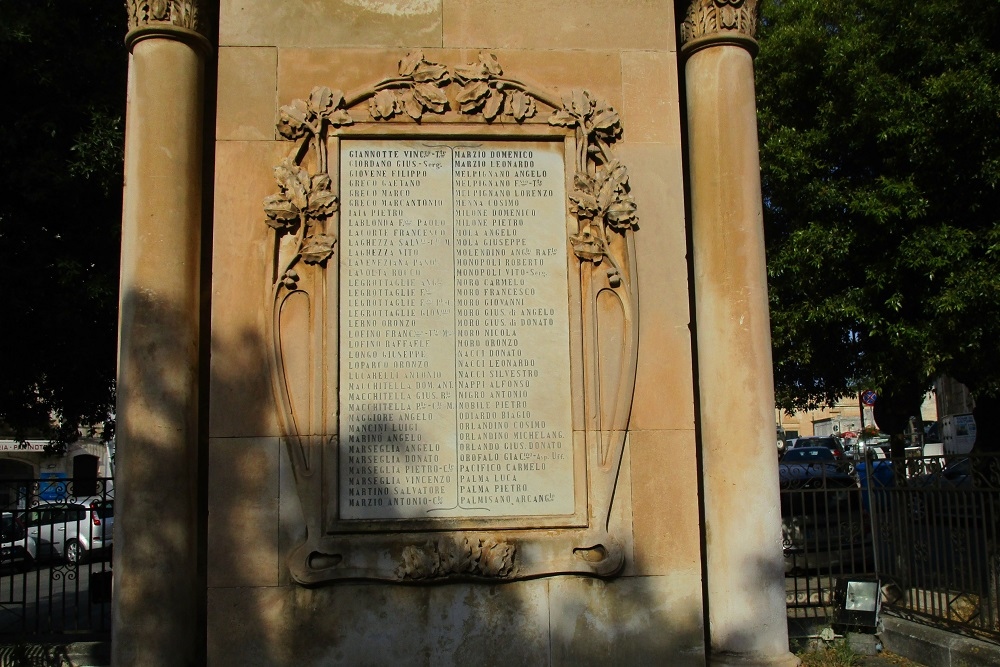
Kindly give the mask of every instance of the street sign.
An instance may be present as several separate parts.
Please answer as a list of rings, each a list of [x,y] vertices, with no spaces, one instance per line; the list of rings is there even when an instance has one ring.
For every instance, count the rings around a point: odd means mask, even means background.
[[[874,405],[878,398],[876,392],[871,390],[865,390],[861,395],[861,400],[864,405],[870,407]]]

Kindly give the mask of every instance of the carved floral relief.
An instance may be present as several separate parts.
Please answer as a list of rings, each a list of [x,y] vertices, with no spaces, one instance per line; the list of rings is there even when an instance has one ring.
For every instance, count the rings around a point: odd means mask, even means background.
[[[481,114],[489,122],[502,118],[519,123],[537,114],[535,99],[554,107],[548,119],[549,125],[571,128],[576,131],[578,152],[574,188],[569,196],[571,212],[582,222],[579,234],[570,237],[574,252],[582,259],[600,265],[606,258],[611,266],[606,273],[615,287],[621,283],[621,265],[608,251],[609,233],[638,229],[637,207],[630,193],[627,168],[613,155],[612,145],[622,134],[619,114],[607,103],[593,98],[587,90],[576,90],[559,101],[516,80],[505,77],[495,54],[482,53],[478,62],[449,70],[446,66],[426,60],[421,51],[414,51],[399,61],[399,76],[382,80],[356,99],[346,101],[342,91],[316,86],[307,100],[297,99],[279,110],[278,132],[287,139],[303,140],[298,151],[274,169],[280,192],[265,199],[266,223],[280,232],[296,233],[300,221],[313,230],[302,233],[300,246],[311,250],[300,258],[307,263],[321,263],[331,254],[335,236],[318,231],[318,214],[324,219],[337,211],[337,199],[330,191],[330,179],[327,170],[326,140],[328,128],[354,124],[353,118],[347,110],[367,99],[369,116],[377,121],[405,115],[418,122],[425,113],[444,114],[450,103],[443,89],[453,82],[460,86],[456,99],[463,114]],[[317,175],[309,175],[299,164],[309,147],[317,153]],[[322,206],[309,201],[311,191]]]
[[[512,575],[515,569],[516,545],[490,538],[463,537],[458,540],[442,539],[405,547],[402,554],[402,562],[395,572],[400,579],[409,580],[434,579],[457,575],[473,576],[491,578],[506,578]]]
[[[631,193],[627,167],[615,156],[614,145],[622,136],[621,120],[614,108],[582,89],[560,97],[505,74],[495,54],[480,53],[476,62],[454,68],[434,62],[415,50],[400,60],[396,73],[350,95],[325,86],[314,87],[308,97],[279,108],[278,134],[295,145],[274,170],[277,191],[263,200],[264,222],[274,230],[274,262],[269,300],[269,365],[281,426],[306,518],[308,538],[289,561],[294,579],[305,584],[341,579],[376,579],[405,582],[434,582],[457,578],[514,579],[562,572],[611,577],[622,568],[623,546],[608,534],[608,519],[623,449],[634,387],[638,338],[633,234],[638,227],[637,205]],[[489,533],[448,530],[430,534],[398,527],[388,532],[339,535],[325,518],[335,493],[326,488],[323,450],[337,442],[324,418],[331,408],[314,409],[337,396],[315,378],[304,396],[294,394],[285,352],[295,345],[307,347],[312,358],[323,359],[338,352],[327,348],[323,328],[336,321],[336,297],[324,275],[329,261],[337,261],[340,205],[336,171],[331,171],[328,145],[364,125],[364,133],[377,132],[378,125],[389,121],[420,124],[429,120],[464,123],[475,136],[475,124],[518,127],[547,112],[545,136],[560,136],[574,148],[565,211],[576,223],[565,239],[578,261],[577,307],[583,319],[581,348],[589,353],[582,370],[586,431],[581,433],[586,461],[586,500],[580,504],[586,526],[544,531],[490,529]],[[311,321],[309,333],[290,343],[285,313],[298,308],[297,322]],[[597,360],[598,350],[617,348],[613,362]]]
[[[750,38],[755,38],[758,9],[758,0],[691,0],[684,20],[681,24],[681,42],[685,44],[695,39],[724,31],[738,32]]]
[[[206,27],[199,9],[199,0],[126,0],[126,9],[128,13],[128,29],[131,30],[157,24],[168,24],[204,33]]]

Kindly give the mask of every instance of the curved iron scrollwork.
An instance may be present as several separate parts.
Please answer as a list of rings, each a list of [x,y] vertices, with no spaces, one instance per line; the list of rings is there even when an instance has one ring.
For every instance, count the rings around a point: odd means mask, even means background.
[[[279,109],[278,134],[297,144],[273,171],[279,190],[264,200],[265,222],[275,230],[275,255],[269,299],[268,358],[279,415],[306,515],[310,538],[300,554],[293,556],[293,575],[305,584],[345,576],[406,581],[461,577],[508,578],[571,571],[605,576],[620,570],[624,551],[607,536],[607,520],[622,455],[635,381],[638,334],[634,232],[638,227],[637,207],[631,192],[628,170],[616,156],[613,147],[622,135],[621,117],[610,105],[579,89],[561,98],[505,74],[495,54],[481,53],[475,63],[453,68],[427,59],[421,51],[413,51],[399,61],[397,73],[350,94],[324,86],[314,87],[307,99],[298,99]],[[577,224],[566,240],[580,264],[584,343],[585,410],[587,465],[601,480],[589,500],[602,508],[594,519],[599,528],[582,547],[579,539],[565,549],[577,565],[514,564],[515,554],[521,553],[515,540],[467,537],[465,543],[479,558],[453,556],[463,551],[450,542],[425,542],[417,532],[404,550],[393,547],[399,566],[395,569],[338,574],[350,565],[325,536],[319,507],[323,505],[322,475],[316,475],[321,453],[333,430],[317,408],[329,392],[321,378],[314,378],[296,395],[288,366],[290,343],[285,340],[285,322],[294,310],[313,323],[306,357],[325,358],[328,341],[319,328],[328,321],[326,286],[323,276],[328,261],[337,255],[340,202],[327,151],[332,137],[348,134],[356,125],[400,121],[423,122],[430,116],[470,119],[493,126],[520,125],[540,114],[540,107],[550,108],[547,124],[573,137],[576,150],[566,208]],[[493,563],[501,551],[511,562]]]

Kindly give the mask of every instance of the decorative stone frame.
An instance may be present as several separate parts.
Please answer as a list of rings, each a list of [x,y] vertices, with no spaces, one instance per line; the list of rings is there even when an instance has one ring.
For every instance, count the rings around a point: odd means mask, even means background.
[[[617,485],[635,383],[638,342],[638,310],[634,241],[637,219],[626,168],[615,158],[612,147],[621,134],[621,121],[613,108],[580,89],[562,98],[504,75],[495,55],[482,53],[477,63],[453,68],[429,61],[417,50],[400,60],[398,74],[349,95],[316,86],[307,100],[297,100],[280,109],[279,134],[298,144],[274,170],[280,193],[265,198],[266,223],[275,229],[271,287],[266,303],[269,370],[282,429],[306,523],[306,539],[291,555],[289,565],[294,581],[309,585],[335,580],[365,579],[424,583],[463,579],[498,581],[567,573],[607,577],[617,574],[624,565],[624,546],[609,533],[608,524]],[[325,270],[329,259],[336,256],[339,221],[339,139],[352,136],[563,140],[566,149],[567,233],[570,285],[570,333],[576,509],[573,517],[468,518],[346,521],[338,520],[338,411],[339,273]],[[538,118],[538,105],[551,109],[547,120]]]

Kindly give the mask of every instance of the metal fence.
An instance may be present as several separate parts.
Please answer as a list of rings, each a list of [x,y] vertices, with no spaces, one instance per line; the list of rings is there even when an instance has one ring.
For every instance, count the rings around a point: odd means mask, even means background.
[[[785,556],[786,602],[790,615],[796,617],[823,616],[832,604],[837,578],[875,572],[870,515],[865,509],[866,499],[859,484],[855,466],[851,463],[783,463],[780,468],[783,547]]]
[[[1000,455],[978,455],[914,457],[898,460],[889,459],[806,466],[781,465],[781,495],[788,613],[794,617],[828,615],[838,578],[877,578],[882,585],[884,608],[894,614],[999,642],[1000,636]]]
[[[0,548],[0,640],[22,638],[76,640],[109,638],[111,625],[111,572],[113,548],[112,531],[114,520],[114,488],[112,479],[52,479],[0,480],[0,497],[2,512],[2,544]]]

